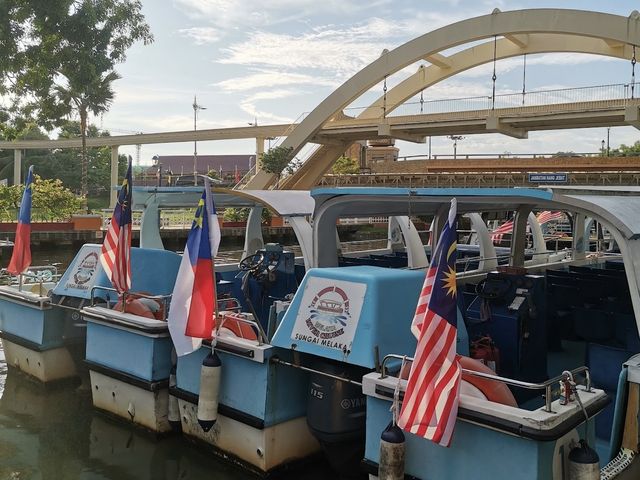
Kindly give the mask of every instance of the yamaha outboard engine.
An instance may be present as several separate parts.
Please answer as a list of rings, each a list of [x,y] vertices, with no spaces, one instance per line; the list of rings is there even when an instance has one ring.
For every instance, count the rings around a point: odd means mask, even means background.
[[[413,355],[416,344],[410,326],[425,276],[424,272],[375,267],[363,265],[337,268],[315,268],[308,270],[271,341],[273,346],[294,351],[314,370],[320,373],[310,375],[307,422],[311,431],[321,444],[332,467],[344,478],[359,476],[360,462],[364,456],[366,411],[365,400],[360,383],[364,375],[378,369],[384,355],[391,352]],[[357,383],[342,380],[349,379]]]
[[[366,398],[363,394],[361,386],[321,374],[312,374],[310,378],[307,418],[308,425],[312,433],[320,443],[332,468],[339,473],[341,478],[352,478],[358,475],[360,462],[364,455],[365,424],[366,418]],[[324,364],[320,369],[327,374],[357,380],[361,379],[364,373],[363,369],[350,367],[346,365]]]

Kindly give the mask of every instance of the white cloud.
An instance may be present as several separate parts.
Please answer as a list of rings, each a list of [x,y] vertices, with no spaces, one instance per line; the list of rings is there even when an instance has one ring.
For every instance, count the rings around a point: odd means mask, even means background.
[[[192,39],[196,45],[202,45],[216,43],[221,39],[221,35],[219,30],[215,28],[209,27],[193,27],[191,28],[180,29],[179,33],[185,37]]]
[[[186,15],[199,20],[206,18],[214,25],[220,28],[232,30],[236,28],[267,27],[272,25],[310,17],[324,13],[329,13],[336,16],[357,14],[359,12],[390,4],[390,0],[378,0],[370,2],[364,2],[360,0],[327,0],[320,2],[313,0],[270,0],[266,2],[261,0],[174,0],[174,5],[183,11]]]
[[[269,90],[255,93],[241,100],[240,104],[240,108],[251,116],[259,118],[261,123],[289,123],[293,120],[290,117],[277,115],[270,111],[260,110],[257,106],[257,102],[267,100],[273,100],[286,98],[298,95],[302,92],[300,90],[281,89],[279,90]]]
[[[339,80],[344,80],[358,71],[380,55],[383,49],[389,47],[386,43],[379,40],[364,29],[357,27],[353,29],[339,30],[325,28],[298,36],[265,32],[257,32],[245,41],[231,45],[222,51],[225,56],[218,61],[223,64],[275,67],[296,71],[301,70],[318,69],[330,72]]]
[[[307,84],[312,85],[334,87],[338,84],[331,79],[298,73],[289,73],[285,71],[261,70],[243,77],[233,78],[212,84],[228,92],[244,92],[259,89],[266,89],[280,86],[301,85]]]
[[[181,100],[192,92],[177,89],[165,88],[151,87],[147,85],[143,86],[120,86],[116,85],[116,92],[115,101],[119,104],[127,103],[128,104],[153,103],[164,102],[171,100]]]

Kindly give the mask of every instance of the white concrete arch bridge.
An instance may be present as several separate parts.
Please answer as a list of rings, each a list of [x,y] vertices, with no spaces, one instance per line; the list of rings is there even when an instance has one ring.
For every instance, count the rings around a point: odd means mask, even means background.
[[[117,146],[247,138],[255,138],[258,156],[263,150],[266,137],[285,137],[281,145],[292,149],[293,157],[308,143],[320,144],[296,172],[282,181],[278,188],[291,189],[308,189],[317,183],[340,155],[356,140],[391,138],[420,142],[427,136],[456,134],[499,133],[516,137],[526,137],[528,131],[603,126],[630,125],[640,128],[640,86],[633,83],[564,91],[527,93],[524,106],[516,97],[498,96],[470,101],[458,111],[447,110],[437,113],[407,112],[407,100],[435,84],[474,67],[512,57],[539,53],[566,52],[596,54],[631,61],[640,42],[640,14],[634,10],[628,17],[596,12],[560,9],[531,9],[502,12],[496,9],[493,13],[461,21],[430,32],[385,53],[334,91],[300,122],[289,125],[273,125],[115,136],[88,139],[88,146],[112,146],[112,186],[117,184]],[[345,109],[373,87],[406,67],[426,61],[431,65],[418,67],[415,73],[398,84],[356,115]],[[81,139],[69,140],[0,142],[0,149],[14,149],[17,176],[14,180],[20,181],[21,148],[78,148]],[[260,169],[243,186],[256,189],[273,187],[275,177]],[[447,57],[446,50],[467,45],[471,46]]]
[[[627,59],[635,58],[635,47],[640,45],[640,13],[633,11],[628,17],[588,11],[559,9],[532,9],[502,12],[497,9],[490,14],[461,21],[430,32],[387,52],[356,74],[319,104],[283,141],[282,146],[291,148],[295,156],[306,143],[317,139],[320,144],[327,129],[342,131],[336,140],[320,146],[279,188],[306,189],[315,184],[358,135],[362,138],[385,136],[408,140],[421,141],[431,128],[444,127],[439,132],[463,133],[498,132],[517,137],[525,137],[528,130],[588,126],[629,124],[639,127],[638,99],[626,98],[619,101],[565,103],[560,113],[551,104],[546,107],[519,107],[515,110],[490,108],[475,112],[472,118],[455,119],[455,113],[434,118],[419,116],[393,118],[388,115],[405,101],[426,88],[465,70],[501,59],[526,54],[557,52],[589,53]],[[343,109],[374,86],[398,71],[423,60],[430,62],[430,66],[422,68],[385,94],[354,119],[344,119]],[[274,176],[259,170],[248,184],[248,188],[265,188],[273,183]],[[471,47],[448,57],[441,52],[473,42]]]

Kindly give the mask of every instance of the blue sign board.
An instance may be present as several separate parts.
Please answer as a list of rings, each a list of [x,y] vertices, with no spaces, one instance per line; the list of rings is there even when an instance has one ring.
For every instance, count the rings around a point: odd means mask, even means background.
[[[567,173],[528,173],[528,181],[532,183],[566,183],[568,179]]]

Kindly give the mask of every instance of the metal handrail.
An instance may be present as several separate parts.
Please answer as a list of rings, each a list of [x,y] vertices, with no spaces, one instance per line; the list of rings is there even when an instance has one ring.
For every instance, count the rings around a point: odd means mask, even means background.
[[[134,295],[138,298],[145,298],[162,301],[164,308],[162,321],[166,321],[168,312],[168,309],[172,295],[171,294],[163,295],[152,295],[143,293],[129,292],[123,292],[121,295],[115,288],[100,286],[93,286],[90,291],[90,307],[95,306],[95,291],[99,290],[117,293],[118,298],[122,297],[121,312],[125,313],[127,295]],[[107,302],[108,307],[110,307],[110,298]]]
[[[252,316],[252,319],[247,318],[247,313],[238,312],[239,317],[235,317],[231,318],[232,320],[247,324],[251,326],[256,328],[258,333],[258,346],[261,346],[263,344],[268,343],[266,334],[258,320]],[[222,327],[228,314],[221,318],[220,324],[218,328]]]
[[[216,300],[217,304],[217,310],[219,311],[223,311],[240,312],[242,308],[242,307],[238,299],[233,297],[228,297],[230,298],[224,298],[218,299]],[[236,303],[236,307],[226,308],[221,308],[220,304],[225,302],[229,302],[232,301]]]
[[[550,106],[559,104],[614,100],[633,100],[630,95],[631,83],[622,83],[581,87],[573,87],[562,89],[534,90],[525,93],[526,105],[523,107],[542,106]],[[476,96],[452,98],[437,98],[429,100],[417,100],[405,102],[396,106],[394,110],[398,110],[402,107],[420,107],[424,114],[453,112],[462,112],[472,110],[485,110],[490,109],[494,98],[488,94],[483,96]],[[523,108],[522,102],[523,96],[522,92],[512,92],[495,95],[496,108]],[[358,111],[363,111],[372,107],[353,106],[344,109],[345,114],[356,116]],[[640,86],[636,82],[633,86]],[[433,106],[442,108],[428,108]],[[458,109],[453,108],[458,105]]]
[[[8,272],[7,268],[0,269],[0,274],[7,275],[10,279],[16,277],[18,281],[18,291],[22,292],[22,288],[25,283],[30,284],[39,284],[41,293],[44,282],[56,282],[59,278],[57,267],[53,265],[44,265],[42,266],[30,266],[28,270],[17,275],[14,275]],[[50,278],[43,278],[43,276],[33,272],[34,270],[40,272],[47,271],[51,272]],[[36,281],[30,282],[24,282],[23,279],[31,279]],[[9,280],[9,285],[13,283]]]
[[[500,382],[510,385],[531,390],[545,390],[545,412],[552,412],[551,406],[553,393],[552,388],[553,385],[564,379],[564,375],[559,375],[541,383],[532,383],[500,376],[466,369],[462,368],[461,371],[465,374]],[[381,373],[379,378],[383,379],[387,377],[386,364],[388,359],[396,359],[404,361],[414,361],[413,357],[404,356],[395,354],[389,354],[384,357],[381,366]],[[574,376],[578,374],[584,373],[585,379],[585,392],[592,392],[591,385],[590,371],[585,365],[569,371]]]

